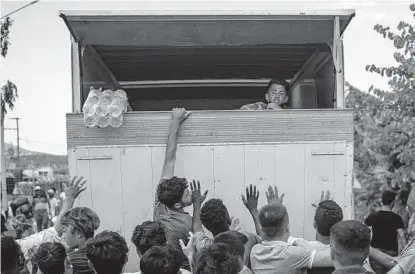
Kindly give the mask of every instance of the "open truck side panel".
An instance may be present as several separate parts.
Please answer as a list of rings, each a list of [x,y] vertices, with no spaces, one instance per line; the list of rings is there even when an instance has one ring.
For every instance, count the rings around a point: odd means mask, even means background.
[[[84,11],[60,13],[72,34],[73,94],[73,113],[67,115],[68,155],[71,175],[79,174],[88,180],[88,190],[80,196],[78,203],[90,207],[98,213],[101,219],[100,230],[107,229],[120,231],[129,243],[134,226],[152,218],[155,191],[160,178],[171,117],[169,109],[180,106],[193,111],[180,130],[175,175],[200,180],[209,193],[209,198],[215,197],[223,199],[231,215],[240,218],[245,229],[254,231],[254,225],[240,198],[246,186],[254,184],[260,188],[260,207],[266,202],[264,191],[268,185],[276,185],[286,194],[285,203],[289,209],[292,235],[310,240],[315,239],[315,231],[312,226],[315,209],[310,205],[320,200],[320,191],[329,190],[343,209],[346,220],[353,218],[353,111],[344,108],[343,49],[341,35],[354,15],[354,11],[286,12],[265,13],[177,12],[141,13],[136,11],[122,12],[99,12]],[[109,88],[122,88],[127,92],[131,106],[136,111],[126,113],[121,128],[85,128],[81,109],[91,86]],[[235,111],[241,105],[262,100],[269,78],[282,77],[290,81],[290,109],[281,111]],[[127,271],[138,271],[138,259],[135,248],[131,248]]]

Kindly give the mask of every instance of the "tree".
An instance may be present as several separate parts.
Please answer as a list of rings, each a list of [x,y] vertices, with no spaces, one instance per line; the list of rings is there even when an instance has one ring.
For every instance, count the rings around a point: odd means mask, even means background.
[[[380,34],[386,39],[392,40],[397,52],[393,55],[397,63],[394,67],[381,67],[374,65],[367,65],[366,70],[389,78],[390,90],[385,91],[372,86],[369,90],[370,94],[361,94],[354,88],[349,86],[349,94],[348,103],[356,107],[356,115],[360,120],[355,124],[356,147],[356,171],[367,183],[375,178],[377,183],[381,183],[387,187],[408,188],[415,180],[415,46],[415,26],[402,21],[398,24],[396,33],[380,24],[374,25],[374,30]],[[379,193],[369,193],[365,194],[368,200],[375,200]],[[415,188],[412,189],[411,196],[415,204]],[[410,11],[415,12],[415,5],[410,5]],[[376,178],[380,173],[382,178]]]
[[[7,114],[7,108],[11,110],[14,108],[14,102],[18,96],[17,92],[17,88],[15,84],[8,80],[2,87],[1,100],[2,113],[1,114],[1,122],[3,123],[5,115]],[[8,50],[10,43],[9,36],[10,32],[9,29],[12,25],[12,21],[9,17],[5,17],[7,18],[1,24],[1,55],[4,59],[7,55]]]

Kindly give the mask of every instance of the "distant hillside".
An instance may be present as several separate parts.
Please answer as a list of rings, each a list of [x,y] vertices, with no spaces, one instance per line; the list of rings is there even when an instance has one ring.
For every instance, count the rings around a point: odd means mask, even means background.
[[[38,152],[31,151],[20,147],[20,166],[24,168],[28,168],[32,164],[35,168],[45,166],[51,166],[57,169],[64,169],[68,167],[68,160],[66,155],[56,155]],[[6,143],[5,145],[6,165],[9,160],[8,157],[8,150],[11,146],[14,150],[14,155],[17,156],[17,147],[13,145]]]

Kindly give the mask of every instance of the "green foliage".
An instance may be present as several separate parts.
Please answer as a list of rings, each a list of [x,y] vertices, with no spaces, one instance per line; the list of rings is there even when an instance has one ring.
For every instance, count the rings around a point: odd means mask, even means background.
[[[5,115],[7,114],[7,108],[11,110],[14,108],[14,102],[18,96],[17,92],[17,88],[15,84],[8,80],[2,87],[1,98],[1,105],[2,109],[1,118],[1,122],[3,123]],[[10,32],[9,29],[12,25],[12,21],[9,17],[5,17],[7,18],[1,24],[1,55],[4,59],[6,57],[10,43],[9,36]]]
[[[397,51],[394,55],[397,65],[389,67],[381,67],[374,65],[368,65],[365,70],[389,78],[390,90],[386,91],[371,87],[368,94],[350,85],[347,85],[349,92],[346,99],[348,107],[355,107],[355,169],[358,180],[362,182],[367,191],[364,195],[358,197],[358,201],[367,200],[366,206],[369,206],[379,200],[381,187],[391,187],[408,188],[415,179],[415,60],[415,27],[403,21],[398,24],[396,33],[391,31],[389,27],[378,24],[374,27],[375,31],[392,41]],[[415,11],[415,5],[410,6],[411,11]]]

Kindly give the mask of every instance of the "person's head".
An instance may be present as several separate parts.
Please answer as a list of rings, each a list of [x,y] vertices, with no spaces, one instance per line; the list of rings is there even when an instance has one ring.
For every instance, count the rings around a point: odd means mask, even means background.
[[[204,203],[202,207],[200,216],[202,224],[211,232],[215,235],[222,232],[228,231],[231,223],[231,219],[229,215],[228,211],[222,200],[213,198]]]
[[[391,191],[392,190],[387,190],[382,193],[382,205],[386,206],[393,207],[395,200],[395,196],[396,198],[395,192]]]
[[[224,244],[215,243],[201,249],[196,255],[196,262],[194,270],[194,274],[238,274],[241,270],[241,266],[239,260],[237,256],[231,254],[228,250],[228,246]]]
[[[167,245],[162,246],[154,246],[147,250],[141,258],[140,261],[140,269],[143,274],[176,274],[180,273],[180,268],[182,259],[180,251],[177,250]]]
[[[265,94],[265,98],[268,103],[275,103],[280,106],[286,104],[289,98],[287,92],[288,94],[289,87],[289,83],[284,80],[278,79],[271,79],[269,83],[268,82],[267,90]]]
[[[38,273],[37,269],[40,270],[42,274],[68,274],[72,273],[72,269],[68,259],[67,254],[64,247],[61,243],[55,242],[47,242],[41,244],[37,249],[35,253],[32,258],[33,269],[33,273]]]
[[[185,178],[171,177],[173,178],[163,180],[157,187],[157,196],[159,201],[164,205],[170,208],[179,209],[183,208],[192,204],[192,194],[188,187],[188,183]]]
[[[406,189],[404,189],[399,191],[398,195],[396,195],[395,203],[399,204],[400,205],[405,206],[407,205],[407,201],[409,197],[410,191]]]
[[[20,246],[12,237],[8,236],[1,236],[1,273],[8,273],[12,274],[19,273],[23,268],[25,264],[25,260]]]
[[[259,223],[260,221],[262,231],[267,239],[279,239],[285,241],[287,241],[290,234],[289,221],[289,216],[286,208],[284,205],[277,203],[272,203],[264,206],[260,209],[259,214]]]
[[[332,227],[330,236],[331,256],[335,268],[357,265],[362,266],[369,254],[370,250],[370,229],[364,224],[358,221],[350,220],[339,222]]]
[[[54,189],[50,188],[51,189],[48,189],[47,193],[49,198],[53,198],[55,196],[55,192]]]
[[[237,257],[239,261],[241,269],[244,267],[244,263],[245,245],[248,241],[248,237],[245,235],[239,232],[235,231],[226,231],[228,232],[223,232],[219,234],[213,239],[213,243],[221,244],[225,244],[227,247],[229,253]]]
[[[149,249],[154,246],[161,246],[166,245],[167,241],[166,234],[164,228],[160,222],[154,221],[147,221],[139,225],[137,225],[134,230],[131,240],[136,247],[137,253],[141,258],[145,252]]]
[[[85,244],[86,241],[94,236],[95,231],[99,228],[100,220],[98,216],[94,211],[89,208],[85,207],[76,207],[65,213],[61,221],[61,224],[63,229],[63,233],[62,237],[71,249],[77,248],[81,245]]]
[[[23,195],[23,193],[22,189],[21,189],[17,187],[16,186],[13,190],[12,195],[13,195],[13,199],[15,199]]]
[[[97,274],[118,274],[122,273],[124,266],[128,259],[128,249],[127,244],[125,240],[121,235],[116,232],[108,231],[103,231],[88,241],[86,245],[87,253],[87,257],[89,261],[91,266]]]
[[[320,235],[325,237],[329,237],[331,228],[337,223],[343,220],[343,212],[341,207],[335,202],[331,200],[327,200],[320,202],[316,210],[314,221],[314,226],[317,231]]]

